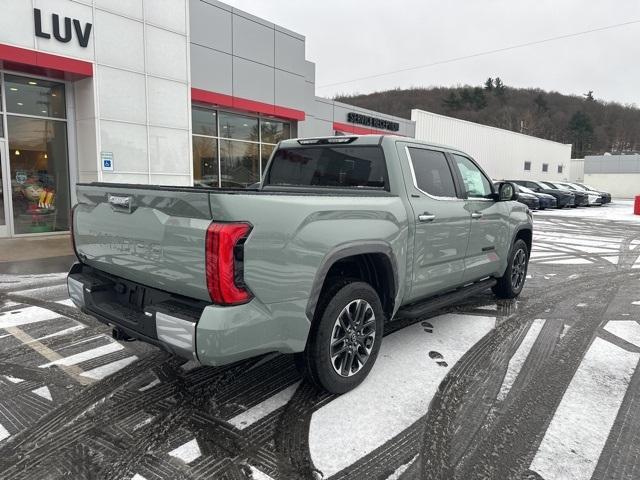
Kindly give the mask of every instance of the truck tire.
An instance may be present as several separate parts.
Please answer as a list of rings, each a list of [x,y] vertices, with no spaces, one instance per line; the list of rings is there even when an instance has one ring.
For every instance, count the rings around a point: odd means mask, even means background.
[[[499,298],[508,299],[516,298],[522,291],[526,278],[529,258],[529,254],[527,245],[522,239],[518,239],[514,244],[509,255],[508,264],[507,268],[503,276],[497,279],[497,284],[492,289],[493,293]]]
[[[305,350],[302,354],[297,354],[296,363],[303,374],[317,387],[331,393],[340,394],[350,391],[362,382],[367,376],[376,360],[382,340],[384,313],[378,294],[369,284],[355,280],[344,280],[327,289],[320,298]]]

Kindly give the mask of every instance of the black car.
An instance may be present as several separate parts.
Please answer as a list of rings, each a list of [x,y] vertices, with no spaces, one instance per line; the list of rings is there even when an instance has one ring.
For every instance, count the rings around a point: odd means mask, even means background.
[[[538,210],[540,207],[540,202],[538,198],[534,195],[520,191],[519,193],[517,201],[524,204],[529,207],[530,210]]]
[[[551,195],[544,193],[535,192],[527,187],[520,185],[516,185],[516,187],[521,194],[524,193],[533,195],[537,197],[539,201],[539,209],[542,210],[549,208],[557,208],[557,201],[555,197]]]
[[[542,182],[537,182],[557,189],[561,191],[572,193],[574,195],[575,199],[573,207],[580,207],[589,206],[589,198],[587,193],[580,191],[576,189],[571,189],[561,184],[554,183],[547,181]]]
[[[610,193],[595,189],[585,184],[581,183],[573,182],[575,184],[587,190],[593,191],[597,192],[602,195],[602,204],[612,203],[611,202],[612,198]]]
[[[574,205],[575,201],[575,195],[571,192],[559,190],[546,185],[540,182],[529,180],[507,180],[513,183],[527,187],[537,193],[543,193],[551,195],[556,199],[557,203],[556,207],[558,209]]]

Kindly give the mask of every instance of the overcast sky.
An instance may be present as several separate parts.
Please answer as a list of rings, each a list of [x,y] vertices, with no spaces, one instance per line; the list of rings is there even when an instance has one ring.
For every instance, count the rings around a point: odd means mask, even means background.
[[[504,0],[452,0],[446,1],[390,0],[222,0],[234,6],[283,26],[306,36],[307,59],[316,63],[317,95],[331,97],[338,93],[365,93],[399,87],[453,86],[459,84],[479,85],[488,77],[501,77],[507,86],[533,87],[580,95],[592,89],[597,99],[640,104],[640,23],[609,30],[433,67],[323,88],[324,85],[547,38],[640,19],[640,0],[538,0],[534,1]]]

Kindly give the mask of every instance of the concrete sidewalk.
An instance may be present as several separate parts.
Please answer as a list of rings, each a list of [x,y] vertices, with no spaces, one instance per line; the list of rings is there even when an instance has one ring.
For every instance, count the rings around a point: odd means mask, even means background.
[[[17,238],[0,240],[0,273],[11,274],[33,274],[59,272],[66,271],[73,262],[75,257],[69,235],[45,236]]]

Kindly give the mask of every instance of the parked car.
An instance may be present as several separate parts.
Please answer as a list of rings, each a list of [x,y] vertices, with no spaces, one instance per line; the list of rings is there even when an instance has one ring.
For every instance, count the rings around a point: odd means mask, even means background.
[[[588,195],[583,192],[563,186],[556,182],[545,181],[540,183],[559,190],[572,193],[574,196],[574,204],[571,206],[575,208],[578,207],[588,206]]]
[[[595,188],[593,188],[583,183],[572,182],[574,183],[574,184],[586,189],[586,190],[593,191],[597,192],[601,194],[603,199],[603,204],[611,203],[612,199],[611,194],[607,192],[601,191]]]
[[[538,198],[535,194],[525,192],[523,189],[525,187],[520,187],[514,184],[518,193],[518,197],[517,201],[526,205],[529,209],[534,210],[538,210],[540,207],[540,202]]]
[[[528,209],[517,201],[518,193],[511,182],[492,183],[476,162],[462,152],[403,137],[374,135],[284,140],[276,147],[257,190],[91,183],[77,185],[78,204],[73,211],[73,243],[78,260],[68,275],[69,296],[84,312],[113,327],[116,339],[139,339],[205,365],[222,365],[270,352],[296,353],[298,366],[314,384],[330,392],[343,393],[357,386],[373,368],[383,337],[383,323],[397,317],[419,318],[429,311],[491,287],[500,298],[515,298],[524,287],[532,238],[532,216]]]
[[[602,194],[598,192],[588,190],[575,184],[566,182],[555,182],[558,186],[563,186],[573,191],[577,191],[585,193],[587,196],[588,202],[587,206],[601,206],[603,202]]]
[[[540,182],[529,180],[508,180],[511,182],[515,183],[519,186],[525,186],[537,193],[544,193],[553,196],[556,200],[557,204],[555,207],[559,209],[575,205],[575,196],[572,192],[556,189]]]
[[[534,195],[538,198],[539,202],[539,209],[542,210],[549,208],[557,208],[557,201],[555,197],[551,195],[543,193],[535,192],[527,187],[521,185],[517,185],[518,191],[519,189],[519,194],[526,193]]]

